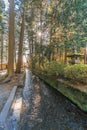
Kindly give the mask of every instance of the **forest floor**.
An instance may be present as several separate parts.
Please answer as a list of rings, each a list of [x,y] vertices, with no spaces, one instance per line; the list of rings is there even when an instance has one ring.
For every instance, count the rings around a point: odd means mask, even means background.
[[[9,96],[11,91],[13,88],[13,87],[18,85],[19,83],[20,78],[22,74],[15,74],[13,77],[6,81],[5,79],[7,78],[5,78],[6,70],[2,70],[4,71],[0,71],[0,113],[1,111]]]
[[[46,84],[37,77],[33,75],[32,74],[29,70],[27,70],[24,89],[23,87],[22,91],[23,105],[23,106],[20,124],[20,129],[18,130],[87,130],[87,114],[81,111],[71,102],[61,94]],[[23,74],[16,74],[7,82],[3,82],[6,81],[2,79],[2,76],[0,82],[0,111],[1,111],[5,103],[6,102],[13,87],[14,86],[19,84],[21,75],[23,78]],[[17,96],[17,92],[18,92],[17,90],[16,94]],[[19,88],[20,90],[20,87]]]
[[[33,75],[32,74],[30,71],[27,71],[26,79],[25,81],[25,85],[23,93],[23,108],[20,125],[20,130],[87,130],[87,114],[82,112],[82,111],[69,100],[64,96],[48,85],[41,80],[37,77]]]

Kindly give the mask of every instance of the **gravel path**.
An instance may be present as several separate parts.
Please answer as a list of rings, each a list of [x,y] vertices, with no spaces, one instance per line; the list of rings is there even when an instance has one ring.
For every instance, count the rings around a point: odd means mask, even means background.
[[[28,87],[26,93],[27,96],[24,100],[24,107],[22,116],[20,126],[21,126],[20,130],[87,130],[87,114],[85,114],[82,112],[74,105],[62,95],[52,88],[41,81],[37,78],[31,76],[31,74],[30,72],[27,76],[27,82],[29,77]],[[33,82],[32,80],[33,78]]]

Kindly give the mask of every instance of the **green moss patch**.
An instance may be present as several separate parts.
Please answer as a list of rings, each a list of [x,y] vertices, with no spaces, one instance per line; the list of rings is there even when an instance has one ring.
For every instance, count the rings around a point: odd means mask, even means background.
[[[59,80],[58,81],[53,79],[50,79],[52,78],[45,75],[40,75],[38,76],[51,86],[61,93],[69,99],[74,103],[82,110],[86,112],[87,112],[87,92],[84,92],[74,87],[73,87],[67,83],[66,85],[64,82],[63,82]]]

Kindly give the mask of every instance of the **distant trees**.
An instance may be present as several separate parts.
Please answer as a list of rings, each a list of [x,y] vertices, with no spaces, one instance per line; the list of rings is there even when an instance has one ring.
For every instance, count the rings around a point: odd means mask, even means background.
[[[0,66],[1,64],[0,69],[2,70],[3,56],[3,49],[4,47],[3,42],[4,28],[4,13],[5,5],[3,1],[4,0],[1,0],[0,3]]]
[[[8,75],[12,75],[14,72],[14,59],[16,59],[16,72],[20,73],[21,72],[21,68],[23,61],[22,62],[23,54],[24,54],[28,51],[29,56],[31,60],[28,61],[31,61],[32,68],[35,67],[35,63],[43,66],[45,62],[51,62],[49,61],[54,60],[61,61],[67,63],[67,54],[72,52],[73,48],[76,47],[79,52],[82,47],[85,47],[85,45],[87,41],[87,17],[86,19],[87,11],[87,1],[85,0],[77,0],[79,1],[73,0],[47,0],[42,1],[40,0],[31,1],[27,0],[10,0],[9,3],[9,41],[6,42],[6,39],[5,42],[7,43],[3,43],[4,26],[3,17],[3,9],[4,5],[3,0],[1,0],[0,3],[0,35],[1,39],[0,41],[1,49],[0,53],[1,65],[3,61],[4,48],[8,43]],[[8,36],[8,31],[7,29],[7,35],[5,36]],[[14,17],[14,12],[15,14],[15,20]],[[25,24],[25,29],[24,27]]]

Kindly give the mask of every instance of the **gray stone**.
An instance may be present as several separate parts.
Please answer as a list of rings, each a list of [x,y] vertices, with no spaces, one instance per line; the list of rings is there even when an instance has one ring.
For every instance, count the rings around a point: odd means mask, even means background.
[[[4,124],[6,120],[8,113],[14,98],[17,87],[18,86],[14,86],[14,87],[11,92],[9,97],[5,105],[4,106],[4,107],[1,112],[0,115],[0,124]]]

